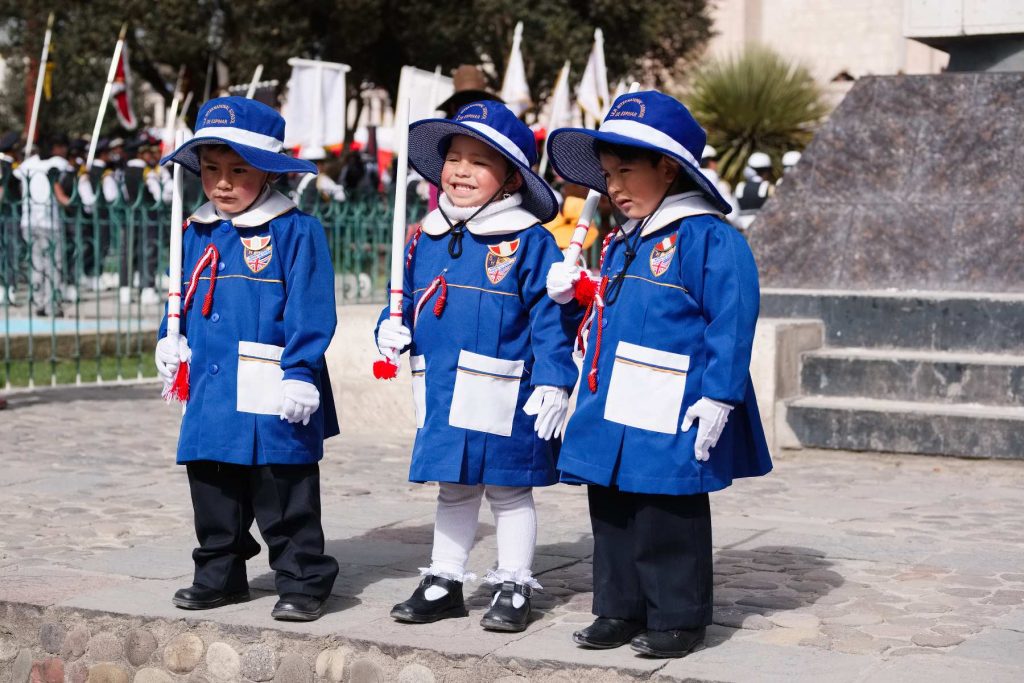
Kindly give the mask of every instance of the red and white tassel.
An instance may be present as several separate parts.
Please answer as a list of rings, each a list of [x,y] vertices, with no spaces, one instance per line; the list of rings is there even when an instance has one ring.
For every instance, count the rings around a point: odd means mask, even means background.
[[[200,281],[202,273],[208,266],[211,268],[210,283],[208,291],[204,299],[202,310],[202,315],[207,318],[212,310],[213,298],[218,268],[219,253],[215,245],[210,244],[195,265],[183,302],[183,311],[187,312],[190,307]]]

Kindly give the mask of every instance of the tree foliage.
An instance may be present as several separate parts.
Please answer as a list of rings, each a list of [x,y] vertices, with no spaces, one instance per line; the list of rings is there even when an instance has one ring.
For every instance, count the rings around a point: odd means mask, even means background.
[[[778,168],[783,152],[793,149],[802,150],[810,140],[817,125],[829,111],[819,88],[808,70],[787,60],[767,47],[752,47],[735,57],[711,61],[703,65],[692,78],[690,90],[685,99],[693,114],[708,131],[708,141],[719,153],[719,173],[729,182],[734,184],[742,179],[742,171],[750,154],[757,150],[769,154]]]
[[[439,65],[446,74],[462,63],[493,62],[492,86],[498,89],[517,21],[524,21],[524,55],[528,81],[536,103],[547,98],[564,60],[572,60],[574,82],[581,76],[597,26],[604,30],[607,66],[611,82],[630,76],[658,81],[699,55],[710,34],[707,0],[537,0],[529,5],[509,0],[437,0],[416,2],[355,0],[105,0],[0,0],[0,53],[8,64],[8,80],[0,106],[0,127],[23,126],[26,86],[36,66],[48,12],[55,10],[53,96],[41,109],[40,128],[79,133],[90,131],[119,27],[128,21],[131,66],[136,79],[146,81],[169,101],[179,66],[185,65],[185,88],[195,93],[192,113],[201,101],[212,52],[227,69],[231,83],[246,83],[257,64],[264,64],[263,78],[286,82],[290,72],[288,57],[318,58],[350,64],[350,96],[363,87],[380,86],[395,95],[401,66],[409,64],[430,70]]]

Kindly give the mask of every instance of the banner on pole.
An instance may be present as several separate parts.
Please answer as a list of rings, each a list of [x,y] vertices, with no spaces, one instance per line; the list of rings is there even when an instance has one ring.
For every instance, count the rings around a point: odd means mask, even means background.
[[[506,69],[500,94],[506,105],[517,116],[521,116],[532,104],[528,83],[526,78],[521,46],[523,29],[523,22],[517,22],[515,29],[513,43]]]
[[[603,119],[606,110],[610,105],[609,89],[604,57],[603,33],[599,27],[594,34],[594,44],[583,74],[577,93],[577,102],[587,117],[598,123]]]
[[[126,43],[120,53],[111,90],[111,94],[117,117],[121,126],[128,130],[134,130],[138,123],[132,107],[131,90],[131,75],[128,60],[128,47]]]
[[[285,147],[327,147],[341,144],[344,139],[346,124],[346,74],[351,68],[346,64],[292,58],[288,62],[292,67],[292,74],[288,83],[286,99],[282,107],[282,114],[286,121]]]
[[[409,123],[426,118],[430,118],[440,115],[436,107],[451,96],[454,92],[454,84],[452,78],[441,75],[440,70],[428,71],[410,66],[403,66],[401,72],[396,102],[407,102],[410,108],[409,115]]]

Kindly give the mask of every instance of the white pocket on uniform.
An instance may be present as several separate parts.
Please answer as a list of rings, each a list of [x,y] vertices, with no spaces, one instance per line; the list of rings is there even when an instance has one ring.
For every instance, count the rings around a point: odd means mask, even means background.
[[[274,415],[279,415],[281,410],[283,371],[280,366],[280,361],[284,347],[254,342],[240,341],[238,349],[237,392],[236,408],[238,412]]]
[[[604,418],[610,421],[642,429],[671,434],[679,430],[680,413],[690,360],[689,356],[645,347],[621,341],[617,345],[605,409]]]
[[[412,377],[412,385],[414,405],[414,411],[417,428],[422,428],[425,422],[426,406],[425,363],[425,358],[422,354],[418,356],[410,356],[410,365]]]
[[[462,350],[459,357],[449,421],[451,426],[505,436],[511,435],[524,365],[523,360],[503,360]]]

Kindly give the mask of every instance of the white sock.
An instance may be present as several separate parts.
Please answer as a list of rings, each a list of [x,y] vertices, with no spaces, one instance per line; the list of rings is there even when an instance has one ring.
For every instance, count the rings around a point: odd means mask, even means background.
[[[446,483],[440,483],[439,488],[432,554],[430,567],[425,573],[461,582],[470,578],[465,569],[469,554],[474,541],[478,523],[479,510],[484,490],[482,485],[475,486]],[[435,600],[447,595],[448,591],[438,586],[430,586],[424,593],[426,599]]]
[[[510,487],[486,486],[486,494],[495,520],[498,554],[498,568],[488,575],[488,581],[498,583],[509,580],[539,588],[539,584],[532,577],[531,568],[536,544],[537,520],[532,487]],[[513,607],[520,608],[526,599],[516,592],[513,596]]]

